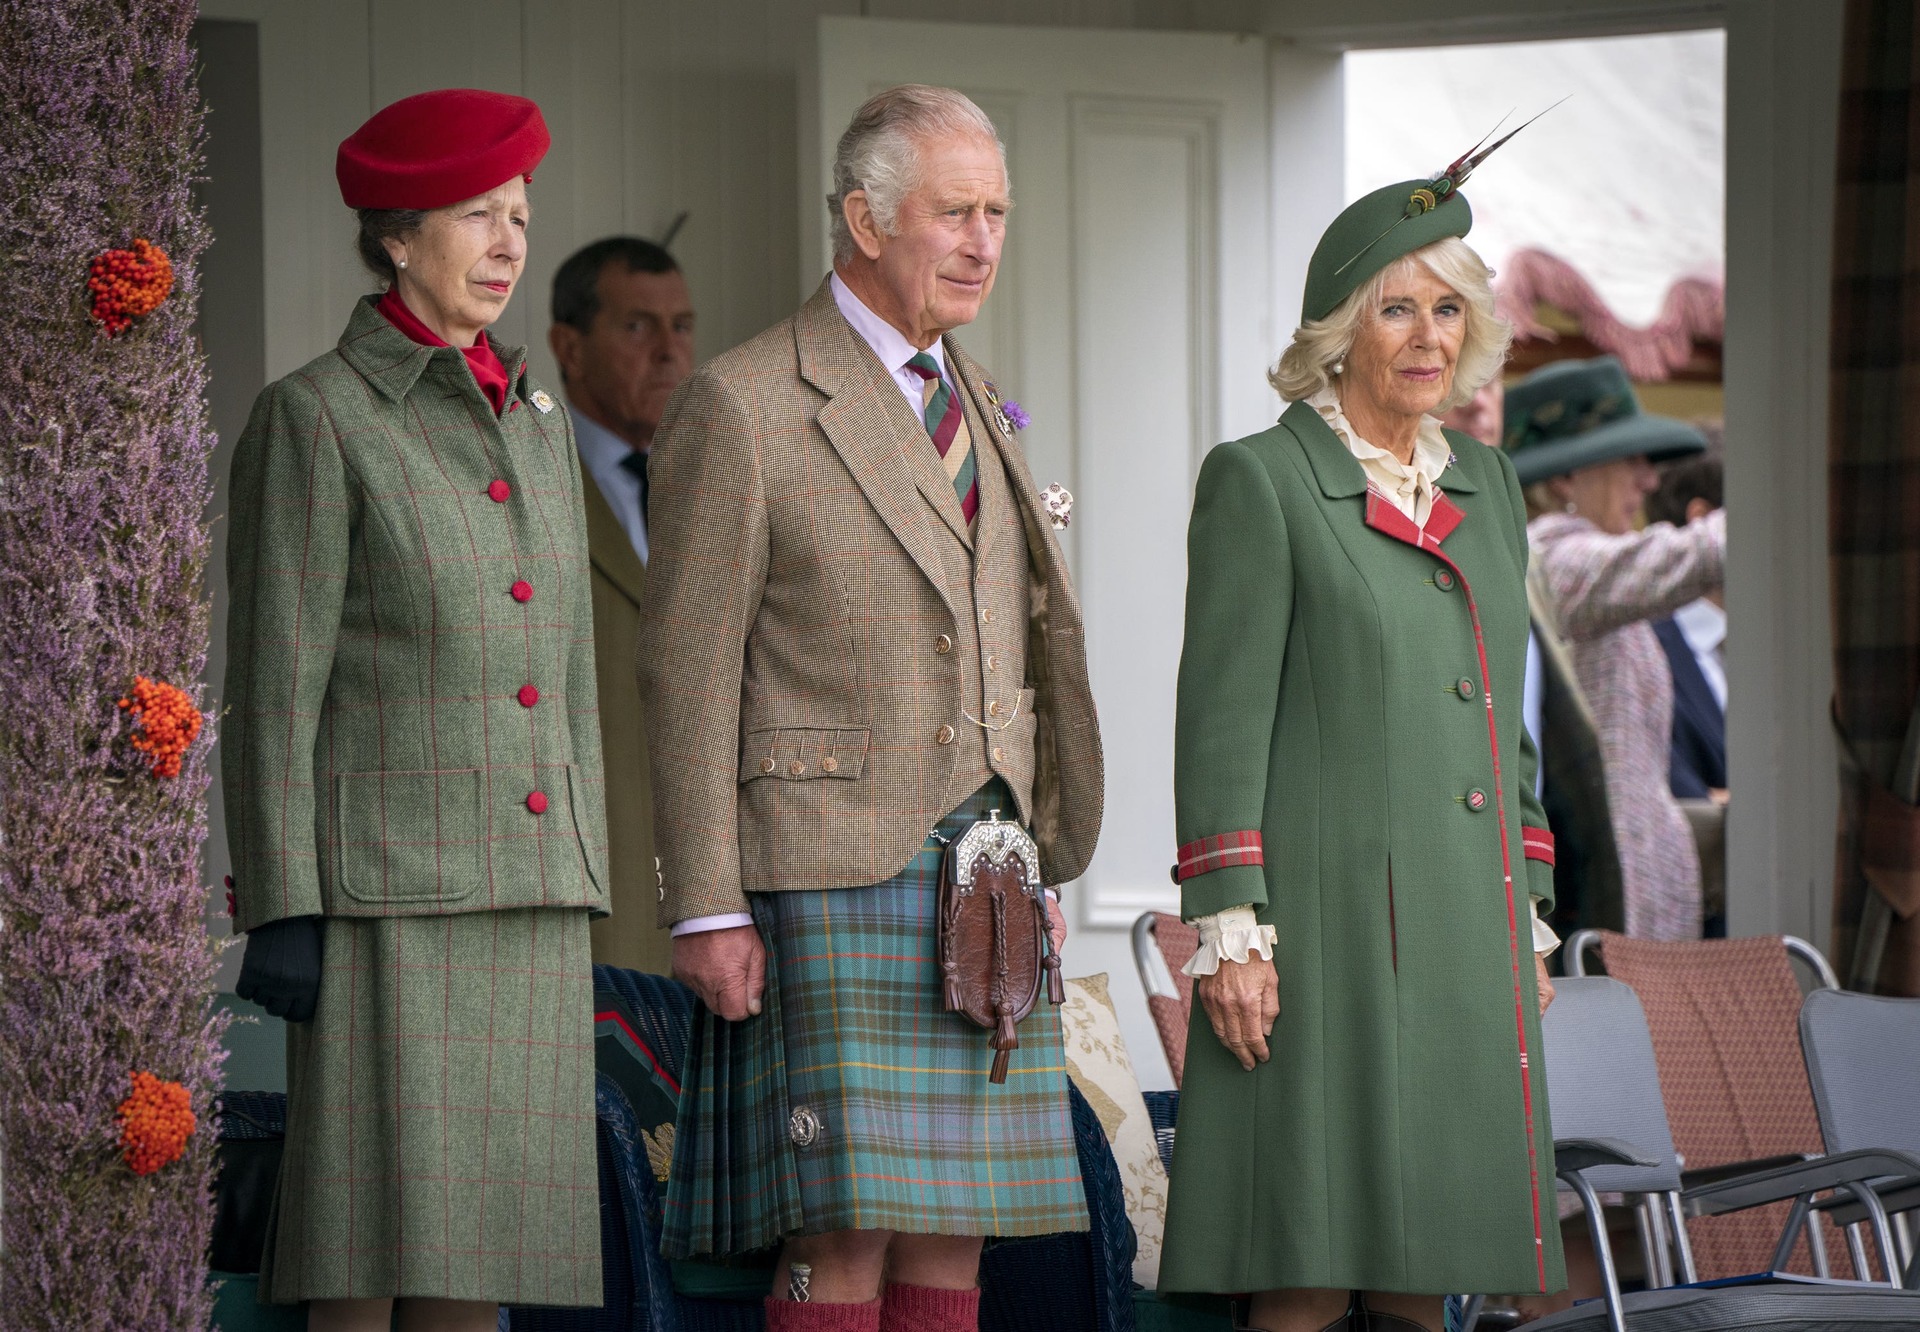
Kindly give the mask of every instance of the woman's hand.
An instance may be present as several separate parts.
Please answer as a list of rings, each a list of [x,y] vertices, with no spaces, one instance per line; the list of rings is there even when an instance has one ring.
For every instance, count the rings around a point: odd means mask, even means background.
[[[1267,1039],[1279,1014],[1277,971],[1272,963],[1251,952],[1245,964],[1222,958],[1215,974],[1196,978],[1196,993],[1219,1041],[1249,1071],[1270,1058]]]
[[[1546,968],[1544,956],[1536,953],[1535,957],[1539,1012],[1543,1017],[1557,993]]]

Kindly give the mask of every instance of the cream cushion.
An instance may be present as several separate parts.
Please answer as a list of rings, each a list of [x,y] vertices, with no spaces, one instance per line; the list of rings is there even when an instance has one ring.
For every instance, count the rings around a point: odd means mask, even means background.
[[[1101,973],[1065,981],[1066,1001],[1061,1011],[1066,1055],[1071,1078],[1099,1118],[1117,1163],[1124,1189],[1127,1214],[1136,1232],[1138,1247],[1133,1271],[1135,1281],[1149,1290],[1156,1289],[1169,1185],[1146,1107],[1121,1032],[1110,995],[1108,975]]]

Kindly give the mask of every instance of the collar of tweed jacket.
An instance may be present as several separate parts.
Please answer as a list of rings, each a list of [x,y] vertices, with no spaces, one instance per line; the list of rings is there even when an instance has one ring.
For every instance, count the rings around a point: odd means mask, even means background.
[[[466,362],[460,350],[451,346],[435,348],[418,345],[397,329],[375,307],[379,295],[367,295],[357,303],[337,346],[342,357],[384,396],[397,402],[409,393],[437,356],[465,368]],[[484,333],[506,370],[512,394],[522,395],[527,348],[502,344],[489,333]]]

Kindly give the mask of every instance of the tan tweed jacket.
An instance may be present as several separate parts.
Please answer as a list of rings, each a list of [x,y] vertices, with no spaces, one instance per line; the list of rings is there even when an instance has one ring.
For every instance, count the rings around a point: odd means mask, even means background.
[[[698,369],[671,401],[651,458],[650,549],[639,658],[654,783],[656,848],[663,861],[663,916],[669,922],[745,909],[747,891],[852,887],[882,881],[902,870],[940,817],[970,792],[952,794],[965,689],[958,616],[973,605],[947,585],[940,500],[927,494],[915,451],[932,445],[886,371],[844,320],[825,284],[795,316]],[[1031,822],[1049,884],[1078,878],[1091,857],[1103,813],[1103,760],[1087,674],[1080,606],[1021,450],[992,429],[977,429],[974,447],[996,451],[1023,523],[1031,575],[1025,665],[1033,718]],[[801,737],[814,760],[763,781],[755,736]],[[947,357],[982,421],[990,418],[980,369],[949,339]]]
[[[608,840],[608,886],[612,916],[593,921],[591,957],[598,963],[661,974],[670,972],[671,939],[658,922],[650,765],[647,757],[644,714],[636,677],[635,657],[646,568],[592,475],[583,468],[582,485],[589,556],[599,718],[604,762]]]

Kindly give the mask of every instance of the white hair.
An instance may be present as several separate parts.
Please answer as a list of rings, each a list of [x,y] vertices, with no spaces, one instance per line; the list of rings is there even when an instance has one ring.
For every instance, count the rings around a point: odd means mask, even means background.
[[[951,89],[907,83],[871,96],[856,112],[839,141],[833,165],[833,192],[827,198],[835,262],[850,259],[857,250],[845,219],[845,196],[863,190],[877,227],[885,234],[893,234],[901,201],[920,183],[920,148],[927,140],[945,136],[972,136],[994,144],[1005,170],[1005,149],[991,120],[966,95]]]
[[[1363,323],[1375,313],[1388,285],[1413,265],[1422,266],[1460,295],[1467,303],[1467,323],[1448,397],[1435,408],[1436,414],[1464,404],[1502,372],[1513,334],[1511,325],[1496,314],[1491,271],[1472,248],[1458,237],[1448,237],[1414,251],[1374,275],[1323,319],[1309,320],[1299,327],[1268,378],[1274,389],[1289,402],[1306,398],[1331,384],[1332,366],[1348,357]]]

